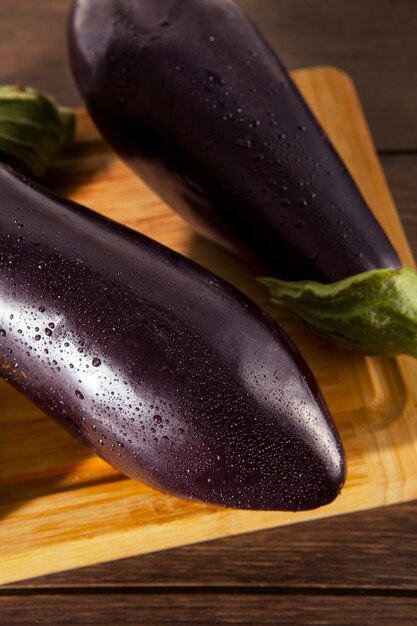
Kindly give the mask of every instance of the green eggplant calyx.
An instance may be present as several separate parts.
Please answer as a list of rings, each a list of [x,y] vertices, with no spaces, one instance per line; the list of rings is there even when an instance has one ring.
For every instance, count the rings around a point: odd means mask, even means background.
[[[43,176],[48,168],[58,157],[61,152],[74,138],[76,120],[74,112],[70,108],[60,107],[49,97],[40,93],[36,90],[18,85],[0,86],[0,160],[9,164],[22,173],[37,178]]]
[[[417,273],[409,268],[402,266],[399,270],[383,269],[368,271],[328,285],[310,281],[290,282],[272,278],[259,278],[260,282],[268,288],[273,302],[286,308],[320,334],[341,346],[372,356],[379,355],[389,356],[401,354],[407,354],[417,358]]]

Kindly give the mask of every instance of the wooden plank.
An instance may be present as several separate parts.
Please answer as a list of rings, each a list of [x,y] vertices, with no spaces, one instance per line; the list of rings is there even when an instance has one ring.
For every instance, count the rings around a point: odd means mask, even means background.
[[[19,598],[0,596],[0,615],[4,624],[19,626],[31,626],[35,623],[50,624],[57,626],[87,625],[92,626],[124,626],[129,623],[138,626],[224,626],[228,625],[267,626],[306,624],[310,626],[333,626],[340,623],[344,626],[357,626],[362,623],[368,626],[392,626],[396,624],[414,624],[417,617],[417,599],[405,597],[361,597],[357,595],[346,595],[337,597],[321,594],[312,596],[297,594],[287,596],[278,594],[220,593],[213,595],[204,593],[166,593],[155,589],[156,593],[124,594],[107,593],[103,594],[84,594],[75,596],[71,593],[48,596],[39,595]]]
[[[253,530],[304,521],[405,500],[417,497],[417,436],[415,418],[415,384],[417,363],[410,359],[366,359],[332,348],[268,303],[267,294],[237,259],[195,236],[187,226],[155,197],[99,140],[85,115],[81,119],[79,140],[51,175],[50,180],[58,190],[136,228],[205,264],[239,286],[279,319],[300,346],[318,379],[343,436],[348,458],[349,474],[346,488],[333,505],[317,511],[294,514],[232,511],[188,503],[160,494],[122,477],[97,458],[88,456],[64,433],[5,385],[0,385],[0,395],[3,411],[3,433],[0,514],[3,518],[0,528],[0,546],[2,561],[0,580],[5,582],[92,563]],[[412,258],[390,197],[349,79],[337,70],[328,68],[296,73],[296,79],[360,184],[365,195],[395,242],[405,262],[412,264]]]
[[[417,29],[417,3],[413,0],[354,0],[330,3],[326,0],[279,0],[238,0],[249,13],[286,64],[291,68],[325,64],[337,65],[345,69],[353,78],[358,88],[378,149],[383,150],[417,149],[417,126],[414,121],[417,107],[417,58],[415,36]],[[79,104],[80,100],[70,74],[67,58],[65,31],[67,15],[72,0],[39,0],[35,3],[24,0],[1,0],[0,5],[0,80],[4,82],[25,81],[54,94],[68,104]]]

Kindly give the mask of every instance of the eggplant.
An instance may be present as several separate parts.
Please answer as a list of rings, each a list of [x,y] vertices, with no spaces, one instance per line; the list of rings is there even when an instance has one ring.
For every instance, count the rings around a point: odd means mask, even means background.
[[[60,198],[1,164],[0,177],[0,375],[98,455],[129,476],[177,496],[213,504],[244,509],[308,510],[328,503],[338,495],[345,477],[343,448],[312,373],[295,347],[277,324],[235,288],[193,262],[158,243],[73,202]]]
[[[142,179],[202,234],[254,261],[274,300],[287,307],[308,324],[337,343],[370,354],[417,353],[417,277],[413,271],[403,267],[394,248],[373,215],[346,168],[276,55],[237,4],[229,0],[75,0],[69,24],[69,43],[72,71],[90,114],[108,142]]]

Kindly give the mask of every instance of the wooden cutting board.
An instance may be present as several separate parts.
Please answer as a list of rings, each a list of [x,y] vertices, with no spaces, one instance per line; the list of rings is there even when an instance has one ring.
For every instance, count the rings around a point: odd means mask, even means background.
[[[331,505],[312,512],[286,513],[233,511],[187,502],[162,494],[124,477],[87,451],[4,382],[0,382],[0,584],[68,569],[210,539],[405,501],[417,498],[417,362],[409,358],[383,359],[362,358],[329,345],[268,302],[267,294],[243,263],[215,245],[200,238],[119,161],[100,138],[85,113],[80,110],[77,141],[48,177],[47,186],[132,227],[191,257],[237,286],[271,313],[286,329],[304,354],[319,382],[344,441],[348,464],[348,479],[341,496]],[[317,68],[294,73],[294,78],[351,171],[373,210],[393,241],[405,264],[415,265],[382,172],[352,83],[346,75],[334,68]]]

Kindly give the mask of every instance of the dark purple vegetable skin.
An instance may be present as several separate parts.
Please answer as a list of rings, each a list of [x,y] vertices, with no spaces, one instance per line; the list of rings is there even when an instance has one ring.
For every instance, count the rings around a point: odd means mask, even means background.
[[[344,482],[344,462],[341,444],[311,372],[297,350],[276,324],[244,295],[203,268],[150,239],[70,201],[58,197],[0,165],[0,372],[4,378],[96,453],[128,475],[175,495],[227,507],[294,510],[314,508],[334,500]]]
[[[75,0],[70,23],[70,55],[74,75],[90,113],[103,134],[123,159],[178,212],[202,233],[233,249],[237,249],[256,260],[265,275],[292,281],[307,280],[330,283],[373,269],[401,267],[398,256],[371,212],[346,169],[306,105],[282,64],[240,8],[230,0]]]

